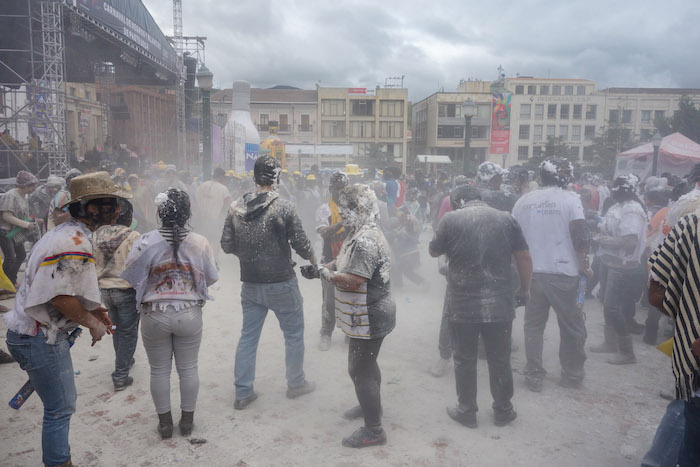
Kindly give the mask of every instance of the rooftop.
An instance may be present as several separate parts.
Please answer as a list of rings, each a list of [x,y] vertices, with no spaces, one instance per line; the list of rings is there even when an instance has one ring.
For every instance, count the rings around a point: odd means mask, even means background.
[[[267,102],[274,103],[317,103],[317,90],[306,90],[282,88],[263,89],[257,88],[251,88],[251,103],[263,103]],[[211,99],[217,102],[230,102],[232,89],[228,88],[217,91],[213,93]]]
[[[631,88],[616,87],[612,88],[609,88],[599,91],[603,93],[610,94],[618,93],[621,94],[678,94],[682,95],[687,94],[700,94],[700,89],[696,88]]]

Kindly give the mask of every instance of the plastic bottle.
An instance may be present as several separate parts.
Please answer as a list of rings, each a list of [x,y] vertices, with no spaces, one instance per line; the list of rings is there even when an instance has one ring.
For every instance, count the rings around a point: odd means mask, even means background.
[[[245,146],[245,151],[235,151],[236,155],[234,163],[234,170],[238,173],[248,172],[252,170],[259,153],[260,136],[256,127],[251,117],[250,110],[251,89],[250,84],[246,81],[234,81],[232,88],[232,112],[228,120],[227,125],[233,129],[236,123],[245,129],[245,134],[242,142]]]

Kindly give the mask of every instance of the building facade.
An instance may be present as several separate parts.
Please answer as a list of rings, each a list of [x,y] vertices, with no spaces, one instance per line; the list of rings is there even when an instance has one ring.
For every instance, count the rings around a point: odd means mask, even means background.
[[[316,130],[317,141],[322,144],[353,144],[353,161],[360,163],[371,155],[377,152],[386,153],[388,157],[401,164],[405,172],[407,155],[408,90],[404,88],[379,88],[374,89],[358,88],[331,88],[317,87],[318,124]]]
[[[583,79],[559,79],[524,77],[515,77],[492,83],[480,81],[467,81],[460,84],[457,92],[438,92],[413,105],[413,133],[412,156],[423,154],[449,155],[453,161],[461,160],[464,153],[464,119],[461,115],[461,103],[470,98],[477,104],[478,114],[472,120],[471,150],[478,163],[487,159],[506,167],[522,163],[531,158],[543,156],[548,138],[556,138],[570,149],[568,154],[561,154],[571,160],[585,163],[594,159],[593,140],[612,124],[629,131],[630,140],[649,141],[655,132],[654,121],[656,117],[667,117],[677,110],[681,96],[687,95],[700,105],[700,89],[638,88],[610,88],[598,92],[594,81]],[[500,92],[511,93],[508,154],[491,154],[489,150],[491,141],[491,95],[498,87]]]
[[[94,84],[72,83],[65,83],[66,91],[66,132],[69,151],[73,151],[79,160],[83,159],[86,152],[94,148],[103,149],[106,136],[106,130],[103,117],[103,106],[100,101],[101,97]]]

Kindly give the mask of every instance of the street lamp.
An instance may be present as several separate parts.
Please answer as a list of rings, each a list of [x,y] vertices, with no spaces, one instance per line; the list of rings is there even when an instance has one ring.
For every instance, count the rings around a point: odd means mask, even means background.
[[[467,99],[462,105],[462,113],[465,119],[465,135],[463,163],[463,171],[464,175],[467,175],[469,151],[470,150],[471,128],[471,119],[476,115],[477,111],[476,105],[471,98],[467,98]]]
[[[210,93],[213,87],[213,74],[203,63],[197,72],[196,76],[202,95],[202,105],[203,133],[202,137],[203,155],[202,166],[203,180],[206,181],[210,179],[211,175],[212,156],[211,139],[211,118]]]
[[[657,175],[658,157],[659,150],[661,143],[663,139],[659,132],[658,133],[658,129],[652,138],[651,142],[653,146],[653,156],[652,175],[655,176]]]

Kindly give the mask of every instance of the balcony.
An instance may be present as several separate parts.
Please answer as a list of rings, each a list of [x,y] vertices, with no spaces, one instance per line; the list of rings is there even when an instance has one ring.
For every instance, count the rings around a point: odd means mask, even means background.
[[[312,132],[313,130],[313,125],[309,124],[310,125],[304,125],[300,124],[299,126],[298,124],[298,131],[301,132]]]
[[[279,126],[278,124],[278,132],[291,132],[291,125],[288,124],[284,125],[280,124]]]
[[[258,124],[257,127],[258,131],[269,131],[269,124]]]

